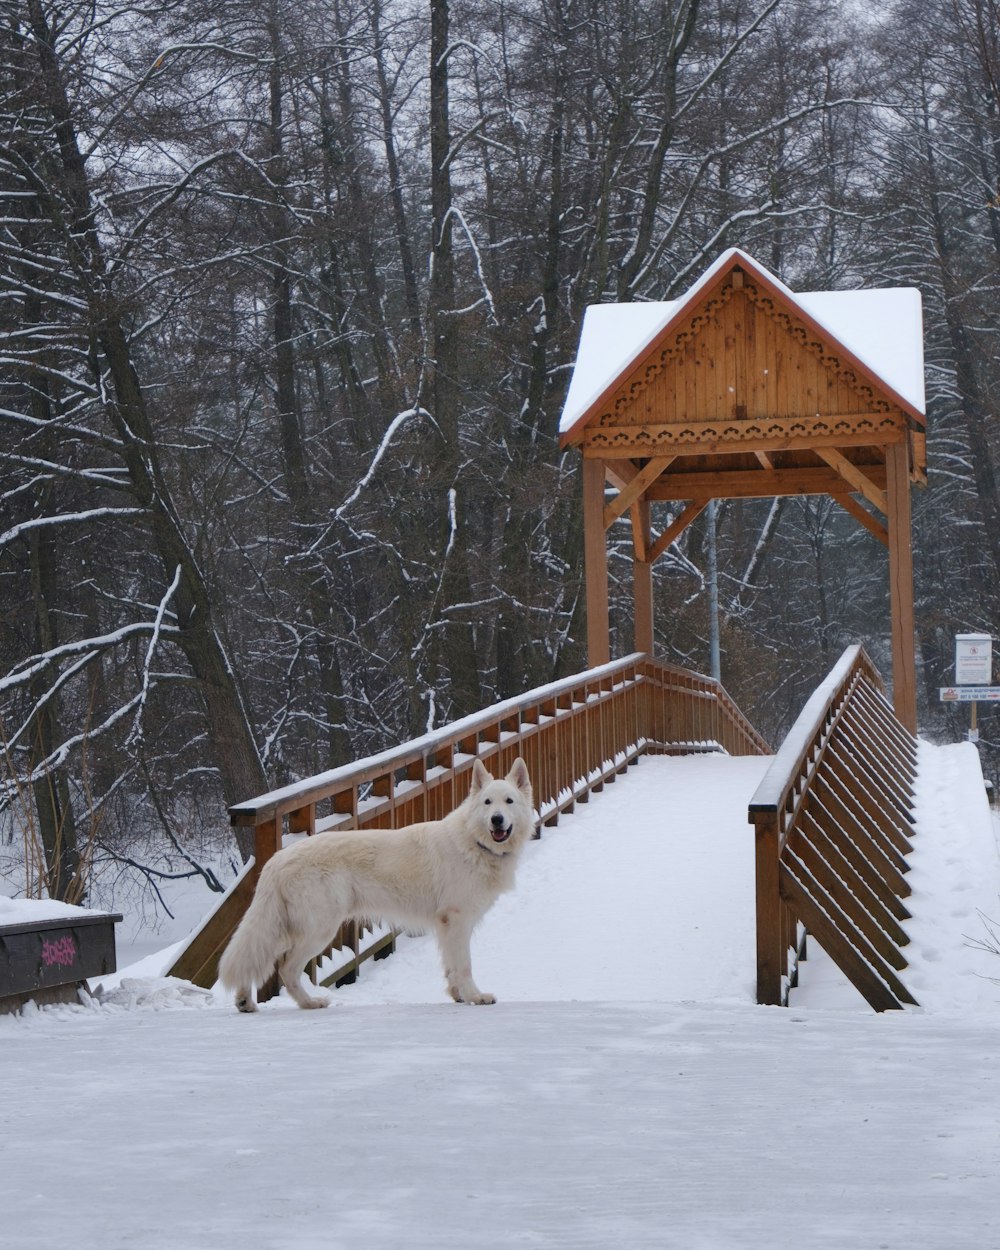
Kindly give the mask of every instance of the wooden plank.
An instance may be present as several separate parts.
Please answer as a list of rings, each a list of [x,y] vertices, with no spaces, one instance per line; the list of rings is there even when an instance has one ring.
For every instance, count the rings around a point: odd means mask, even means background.
[[[915,1001],[891,968],[886,965],[831,899],[825,895],[820,885],[801,862],[789,857],[781,866],[780,885],[782,896],[797,913],[831,958],[876,1011],[899,1009],[906,1003],[916,1005]]]
[[[871,725],[863,720],[860,707],[855,703],[847,710],[840,728],[845,740],[855,742],[859,753],[866,755],[872,768],[877,769],[881,788],[894,803],[909,827],[908,839],[912,830],[913,801],[911,780],[907,773],[899,767],[899,763],[885,747],[880,735]]]
[[[822,832],[811,818],[804,816],[787,843],[787,853],[809,872],[819,892],[815,896],[827,910],[834,908],[849,924],[850,940],[857,946],[855,934],[888,966],[900,971],[906,967],[906,961],[825,855],[830,849],[828,841],[823,838]]]
[[[206,918],[196,933],[168,970],[167,975],[190,981],[205,988],[210,988],[217,978],[218,961],[231,936],[250,903],[255,889],[255,874],[251,868],[240,879],[215,910]]]
[[[381,960],[394,953],[399,930],[393,930],[388,933],[380,936],[365,944],[319,983],[324,988],[340,987],[356,980],[361,965],[368,959]]]
[[[880,848],[901,875],[909,871],[905,856],[913,850],[906,833],[902,819],[898,812],[879,802],[873,781],[867,770],[867,761],[858,755],[852,743],[837,743],[837,752],[829,758],[830,775],[834,776],[842,789],[863,811],[867,819],[867,827],[873,837],[877,837]],[[904,891],[896,890],[903,898],[910,893],[908,888]]]
[[[916,738],[902,724],[896,716],[887,698],[881,693],[866,685],[859,691],[859,701],[871,710],[873,717],[877,718],[881,736],[887,748],[899,762],[899,767],[907,779],[909,792],[912,796],[918,752]]]
[[[864,821],[864,812],[849,793],[842,789],[839,781],[831,771],[815,779],[804,810],[809,810],[811,803],[818,804],[842,835],[838,840],[838,847],[887,910],[899,921],[910,919],[910,913],[901,901],[902,897],[911,893],[909,887],[893,861],[885,852],[881,841]]]
[[[801,851],[798,844],[790,848],[807,863],[818,878],[823,880],[823,874],[804,852],[808,844],[811,853],[820,856],[827,870],[827,887],[844,910],[888,962],[899,970],[907,966],[900,949],[910,942],[905,932],[874,890],[870,888],[865,876],[841,850],[852,845],[845,832],[820,804],[814,804],[802,813],[800,833],[804,836]]]
[[[862,494],[886,516],[889,509],[886,493],[877,486],[865,472],[851,462],[839,451],[834,448],[816,447],[816,454],[835,470],[857,492]]]
[[[633,476],[628,485],[621,489],[617,497],[604,507],[603,517],[605,530],[615,523],[640,497],[649,485],[675,460],[675,456],[662,456],[651,460]]]
[[[648,562],[651,566],[696,518],[704,509],[710,501],[706,501],[689,503],[680,514],[663,532],[650,547],[648,553]]]

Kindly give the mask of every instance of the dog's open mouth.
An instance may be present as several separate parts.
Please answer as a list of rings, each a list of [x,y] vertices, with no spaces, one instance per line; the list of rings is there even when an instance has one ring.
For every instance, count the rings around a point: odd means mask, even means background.
[[[493,841],[497,843],[505,843],[510,837],[513,830],[512,824],[505,829],[492,828],[491,833]]]

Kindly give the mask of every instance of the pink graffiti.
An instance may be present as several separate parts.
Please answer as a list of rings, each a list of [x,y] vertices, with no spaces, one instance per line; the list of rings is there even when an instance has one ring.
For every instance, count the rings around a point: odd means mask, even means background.
[[[42,959],[45,966],[57,965],[61,967],[71,966],[75,963],[77,955],[76,945],[72,936],[67,935],[57,941],[43,941],[42,948]]]

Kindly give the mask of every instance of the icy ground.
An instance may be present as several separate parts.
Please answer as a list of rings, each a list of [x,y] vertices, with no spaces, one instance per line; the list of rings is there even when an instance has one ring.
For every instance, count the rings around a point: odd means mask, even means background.
[[[473,1008],[446,1002],[433,946],[425,939],[403,941],[394,958],[372,966],[324,1012],[301,1012],[280,998],[249,1018],[208,994],[160,978],[162,955],[109,980],[104,1005],[55,1008],[0,1019],[0,1247],[21,1250],[338,1250],[349,1247],[652,1247],[691,1250],[786,1248],[981,1250],[1000,1247],[1000,1146],[997,1053],[1000,959],[967,944],[985,934],[977,910],[998,918],[1000,867],[973,747],[922,748],[907,981],[923,1009],[875,1016],[814,949],[790,1010],[753,1006],[752,836],[745,809],[765,761],[703,758],[645,760],[529,848],[516,891],[496,905],[473,940],[477,980],[501,999],[495,1007]]]

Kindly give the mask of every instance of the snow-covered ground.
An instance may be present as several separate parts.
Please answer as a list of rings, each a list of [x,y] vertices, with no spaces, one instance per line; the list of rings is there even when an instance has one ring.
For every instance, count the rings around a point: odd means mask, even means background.
[[[766,761],[708,758],[645,759],[529,847],[516,891],[498,902],[473,940],[477,981],[501,1000],[492,1008],[470,1008],[445,1001],[434,946],[426,939],[403,939],[394,958],[368,966],[327,1012],[300,1012],[281,997],[247,1018],[213,995],[157,978],[165,957],[153,956],[108,982],[104,1003],[0,1017],[0,1171],[5,1183],[0,1248],[207,1250],[507,1246],[716,1248],[895,1247],[959,1250],[1000,1246],[1000,1144],[996,1042],[1000,1020],[1000,958],[967,944],[986,935],[977,912],[999,917],[1000,866],[974,747],[922,747],[907,981],[922,1009],[875,1016],[814,948],[790,1011],[753,1005],[753,839],[745,808]]]

